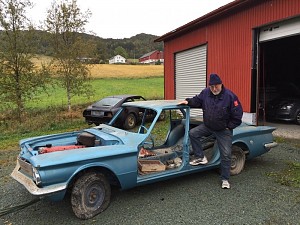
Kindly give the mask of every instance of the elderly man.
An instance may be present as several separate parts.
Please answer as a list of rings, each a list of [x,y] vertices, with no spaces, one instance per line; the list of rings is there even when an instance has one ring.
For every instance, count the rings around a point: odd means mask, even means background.
[[[210,74],[209,87],[201,91],[201,93],[191,98],[187,98],[179,104],[186,104],[193,108],[203,108],[203,123],[189,131],[189,135],[195,158],[189,164],[194,166],[207,164],[208,161],[204,154],[201,143],[200,138],[206,136],[213,134],[215,135],[221,156],[221,171],[222,189],[230,189],[229,176],[230,178],[231,157],[232,135],[232,130],[241,124],[242,120],[243,110],[240,102],[237,96],[233,92],[226,88],[224,86],[220,77],[216,74]]]

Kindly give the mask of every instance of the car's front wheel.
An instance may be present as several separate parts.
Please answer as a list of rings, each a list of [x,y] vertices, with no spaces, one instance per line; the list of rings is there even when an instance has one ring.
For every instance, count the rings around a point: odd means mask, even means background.
[[[87,219],[91,218],[105,210],[108,206],[110,202],[111,190],[109,182],[103,174],[95,172],[89,172],[78,178],[73,187],[71,195],[71,203],[73,211],[76,216],[81,219]]]
[[[129,113],[131,114],[128,114],[124,122],[124,129],[128,129],[126,130],[132,129],[136,126],[136,122],[137,120],[134,114],[133,113]]]
[[[231,175],[235,175],[239,174],[243,170],[245,163],[245,161],[246,157],[244,152],[240,147],[233,145],[232,148],[231,165],[230,173]]]

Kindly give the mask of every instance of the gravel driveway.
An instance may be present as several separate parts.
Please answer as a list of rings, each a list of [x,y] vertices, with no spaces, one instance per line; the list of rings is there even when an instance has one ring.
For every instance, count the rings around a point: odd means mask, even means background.
[[[99,215],[89,220],[81,221],[73,215],[68,198],[62,202],[51,202],[43,200],[17,212],[6,215],[0,218],[0,223],[9,225],[60,224],[128,224],[132,225],[139,224],[151,225],[158,224],[269,224],[300,224],[300,189],[280,185],[275,182],[275,178],[267,174],[277,172],[287,167],[287,161],[300,161],[300,146],[290,142],[281,144],[270,152],[253,160],[247,162],[244,171],[239,175],[231,178],[232,188],[228,190],[221,190],[219,180],[219,176],[215,170],[191,175],[180,178],[135,188],[127,191],[113,190],[112,201],[108,209]],[[33,197],[20,185],[8,176],[14,165],[9,165],[1,168],[0,193],[0,210],[8,206],[29,202]]]

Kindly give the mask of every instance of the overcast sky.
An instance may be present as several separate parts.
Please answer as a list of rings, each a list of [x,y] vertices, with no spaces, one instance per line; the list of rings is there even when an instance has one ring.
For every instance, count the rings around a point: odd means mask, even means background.
[[[104,38],[129,38],[137,34],[144,33],[160,36],[169,32],[220,7],[234,0],[152,0],[148,1],[140,0],[76,0],[80,8],[84,13],[88,9],[93,13],[86,28],[87,32],[92,31],[98,36]],[[50,8],[52,0],[31,0],[35,5],[32,10],[29,11],[29,16],[36,24],[46,18],[46,10]]]

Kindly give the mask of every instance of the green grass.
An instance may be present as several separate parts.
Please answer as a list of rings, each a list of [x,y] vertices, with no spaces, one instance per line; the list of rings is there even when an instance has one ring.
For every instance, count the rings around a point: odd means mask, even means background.
[[[163,99],[164,93],[164,85],[163,87],[164,77],[152,77],[150,78],[121,78],[99,79],[95,79],[91,80],[92,89],[91,92],[92,95],[89,99],[85,96],[74,96],[71,101],[74,105],[93,102],[98,100],[106,96],[112,95],[125,94],[134,94],[141,95],[148,99]],[[38,108],[42,109],[51,106],[66,106],[67,102],[66,91],[60,87],[56,86],[49,86],[48,89],[49,94],[45,92],[38,95],[34,101],[28,102],[26,106],[29,108]]]
[[[6,114],[0,112],[0,151],[2,150],[17,149],[19,140],[24,138],[49,134],[58,133],[91,127],[85,123],[82,114],[83,110],[91,103],[104,97],[109,95],[128,94],[135,94],[144,96],[147,99],[163,99],[164,88],[163,83],[163,77],[152,77],[150,78],[127,78],[93,79],[91,82],[93,96],[89,99],[83,96],[77,96],[72,99],[72,112],[67,112],[67,101],[65,91],[61,88],[53,86],[48,86],[49,94],[45,93],[41,93],[34,101],[31,101],[26,104],[27,110],[22,123],[17,123],[13,116],[13,110]]]
[[[287,168],[279,172],[275,173],[270,173],[269,176],[271,176],[275,177],[276,181],[281,184],[284,185],[293,187],[300,188],[300,163],[298,162],[289,162]]]

